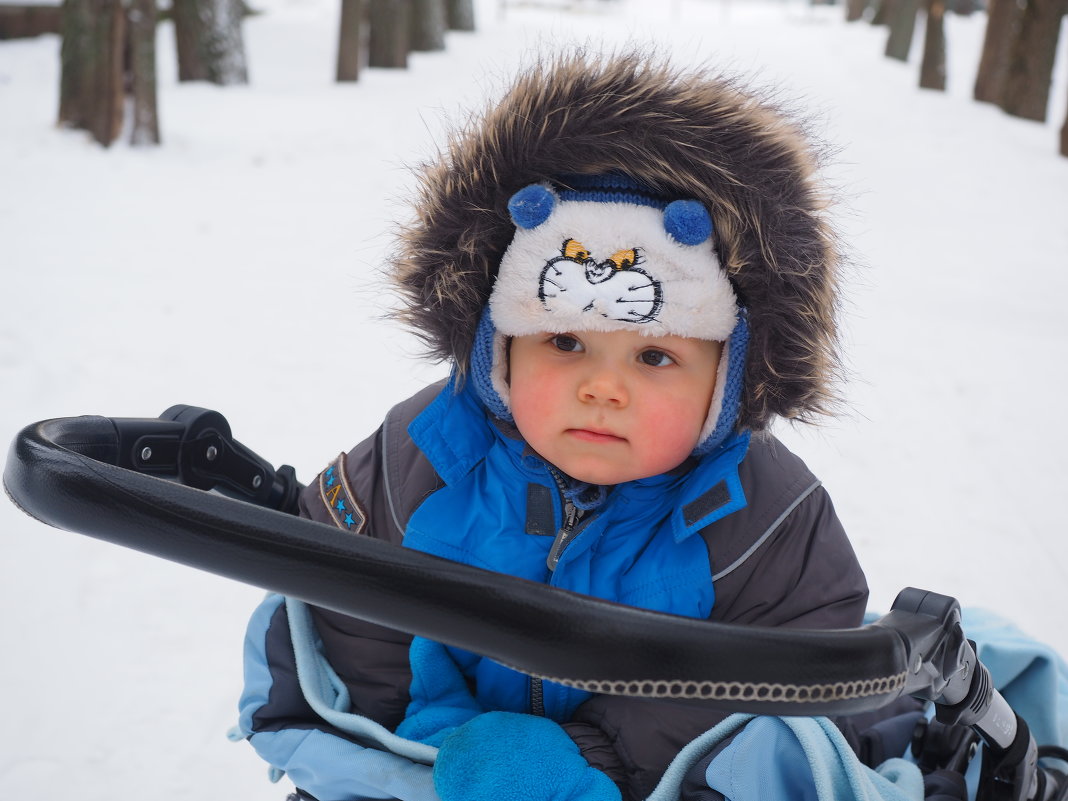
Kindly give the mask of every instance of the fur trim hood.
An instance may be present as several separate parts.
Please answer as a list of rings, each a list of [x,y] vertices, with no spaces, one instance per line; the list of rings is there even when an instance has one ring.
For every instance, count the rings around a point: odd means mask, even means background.
[[[577,52],[545,59],[519,75],[503,98],[451,135],[438,161],[422,166],[414,220],[402,228],[391,276],[406,305],[397,315],[425,341],[434,357],[453,361],[462,377],[466,373],[480,315],[489,297],[500,261],[515,232],[506,204],[513,193],[526,185],[573,173],[624,173],[666,196],[697,199],[710,211],[717,237],[717,255],[748,315],[750,334],[738,428],[760,431],[776,416],[804,420],[832,411],[833,383],[838,371],[836,314],[839,253],[823,213],[827,202],[816,179],[817,154],[795,121],[733,80],[694,71],[684,72],[637,52],[603,57]]]

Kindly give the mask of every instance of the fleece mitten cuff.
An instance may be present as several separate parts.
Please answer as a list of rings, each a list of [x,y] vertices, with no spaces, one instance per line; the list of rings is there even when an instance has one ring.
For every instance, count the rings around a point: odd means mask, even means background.
[[[607,775],[591,767],[582,756],[578,747],[560,726],[547,718],[508,712],[489,712],[474,718],[445,737],[438,754],[433,773],[434,785],[442,801],[621,801],[620,791]]]
[[[395,732],[400,736],[437,747],[449,733],[485,710],[470,693],[466,680],[445,647],[439,643],[416,636],[412,642],[409,654],[413,677],[410,689],[411,700],[404,719]]]

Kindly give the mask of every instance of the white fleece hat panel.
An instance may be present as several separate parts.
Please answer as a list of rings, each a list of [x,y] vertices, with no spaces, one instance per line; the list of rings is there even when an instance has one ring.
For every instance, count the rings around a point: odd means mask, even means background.
[[[635,330],[651,336],[671,335],[726,342],[736,323],[738,312],[736,296],[713,250],[710,219],[707,236],[695,244],[683,244],[672,233],[693,239],[700,235],[680,228],[678,217],[686,224],[686,209],[659,208],[625,202],[560,200],[548,186],[534,185],[518,192],[512,204],[517,231],[503,257],[489,302],[493,323],[498,332],[510,337],[546,332]],[[514,210],[515,200],[524,193],[535,196],[535,203],[544,207],[525,217]]]

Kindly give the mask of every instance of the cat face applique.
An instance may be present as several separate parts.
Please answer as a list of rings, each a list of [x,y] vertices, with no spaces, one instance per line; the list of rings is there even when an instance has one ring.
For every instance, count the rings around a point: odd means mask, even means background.
[[[640,324],[655,321],[663,303],[662,284],[639,265],[644,261],[641,247],[631,247],[618,250],[606,258],[598,258],[577,239],[567,238],[561,245],[559,255],[549,259],[540,275],[538,286],[538,296],[546,310],[551,313],[563,307],[613,320]]]
[[[711,214],[695,200],[645,202],[639,199],[586,199],[579,193],[562,200],[550,185],[532,184],[513,194],[507,207],[517,230],[501,259],[489,303],[496,331],[509,337],[545,332],[635,330],[654,336],[669,334],[724,341],[733,330],[738,310],[732,286],[715,253]]]

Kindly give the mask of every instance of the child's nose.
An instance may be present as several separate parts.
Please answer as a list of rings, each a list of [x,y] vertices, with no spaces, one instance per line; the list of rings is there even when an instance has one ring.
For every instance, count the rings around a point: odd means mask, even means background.
[[[599,369],[589,373],[579,387],[579,396],[582,401],[590,403],[602,403],[621,407],[626,405],[629,399],[625,384],[616,372],[606,369]]]

